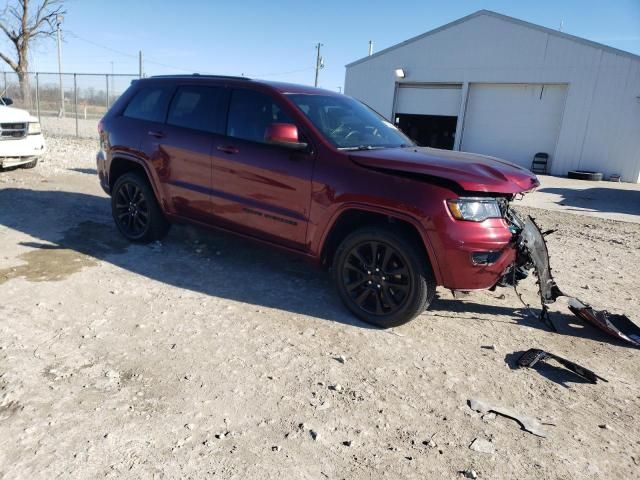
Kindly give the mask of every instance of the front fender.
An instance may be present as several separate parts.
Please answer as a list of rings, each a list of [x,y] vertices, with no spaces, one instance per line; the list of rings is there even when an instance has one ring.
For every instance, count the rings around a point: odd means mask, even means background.
[[[437,285],[442,285],[442,277],[439,264],[430,239],[428,234],[422,226],[419,220],[405,213],[391,209],[354,202],[340,205],[332,214],[322,230],[322,234],[318,236],[318,240],[311,245],[312,255],[320,257],[324,249],[330,233],[338,220],[342,215],[349,211],[355,210],[368,213],[373,213],[383,215],[406,223],[415,228],[423,244],[434,273]]]

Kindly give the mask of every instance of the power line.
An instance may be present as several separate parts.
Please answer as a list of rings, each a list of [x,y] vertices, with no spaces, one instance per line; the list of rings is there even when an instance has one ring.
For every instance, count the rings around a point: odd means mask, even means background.
[[[311,66],[306,68],[289,71],[263,74],[251,74],[252,77],[269,77],[286,75],[291,74],[304,72],[309,71],[314,69],[315,67]]]
[[[121,51],[96,42],[82,37],[73,32],[67,30],[68,34],[77,39],[95,46],[126,57],[138,59],[139,56],[137,54],[133,54]],[[146,61],[153,64],[176,70],[187,72],[193,72],[193,69],[186,69],[174,66],[151,60],[147,57]]]
[[[67,34],[74,38],[92,45],[117,54],[131,58],[137,59],[138,55],[121,51],[88,39],[84,38],[69,30],[65,30]],[[305,68],[281,72],[275,72],[259,74],[249,74],[249,76],[259,78],[274,77],[304,72],[312,70],[316,67],[311,66]],[[184,68],[164,63],[145,56],[145,63],[151,64],[183,72],[191,73],[199,71],[198,69]],[[211,72],[201,72],[206,74]]]
[[[112,52],[121,55],[134,58],[138,57],[137,55],[131,54],[117,50],[112,48],[84,38],[80,36],[69,30],[66,30],[66,33],[77,39],[85,42]]]

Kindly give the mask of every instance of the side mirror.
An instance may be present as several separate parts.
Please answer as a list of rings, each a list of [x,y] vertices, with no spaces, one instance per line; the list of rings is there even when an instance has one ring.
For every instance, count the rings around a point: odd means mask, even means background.
[[[299,141],[298,129],[295,124],[281,123],[273,123],[267,127],[265,134],[265,141],[270,144],[277,145],[296,150],[304,150],[308,145],[307,143]]]
[[[2,97],[2,102],[7,106],[9,106],[13,104],[13,100],[10,98],[6,97]]]

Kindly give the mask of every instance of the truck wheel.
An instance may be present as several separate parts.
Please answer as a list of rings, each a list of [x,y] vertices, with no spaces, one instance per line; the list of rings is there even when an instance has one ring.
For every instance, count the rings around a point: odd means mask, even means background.
[[[26,169],[30,169],[35,168],[38,162],[38,159],[36,158],[31,161],[31,162],[20,165],[21,168]]]
[[[431,265],[417,244],[395,231],[379,227],[365,227],[352,233],[345,238],[338,248],[333,260],[333,276],[339,295],[347,307],[358,317],[367,323],[386,328],[397,326],[408,322],[428,308],[435,295],[436,285]]]
[[[154,194],[146,178],[135,172],[129,172],[118,178],[114,186],[111,198],[112,214],[117,227],[124,237],[133,242],[142,243],[148,243],[163,238],[168,231],[170,225],[165,218],[157,202]]]

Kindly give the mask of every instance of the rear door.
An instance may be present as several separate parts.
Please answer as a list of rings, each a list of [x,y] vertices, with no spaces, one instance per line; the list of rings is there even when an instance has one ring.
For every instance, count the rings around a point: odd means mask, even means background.
[[[177,85],[159,84],[145,87],[134,97],[125,111],[124,116],[135,115],[139,120],[142,133],[141,148],[150,166],[160,193],[160,199],[165,210],[173,214],[199,221],[206,221],[211,219],[211,174],[212,164],[211,151],[215,136],[223,130],[227,96],[225,88],[194,85]],[[154,104],[153,109],[144,106]]]
[[[169,107],[165,125],[158,140],[158,150],[157,157],[162,165],[161,180],[164,184],[173,211],[178,215],[201,221],[210,221],[212,213],[211,197],[212,177],[212,160],[211,151],[217,137],[224,133],[224,127],[228,92],[224,87],[192,85],[182,85],[177,88]]]
[[[212,201],[214,214],[218,219],[232,228],[248,234],[287,245],[293,248],[301,248],[305,241],[310,202],[312,169],[314,157],[308,152],[298,152],[285,147],[267,144],[264,139],[266,128],[273,123],[294,123],[275,98],[264,92],[238,88],[231,92],[225,140],[214,147],[213,184],[214,188]]]

